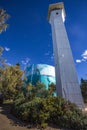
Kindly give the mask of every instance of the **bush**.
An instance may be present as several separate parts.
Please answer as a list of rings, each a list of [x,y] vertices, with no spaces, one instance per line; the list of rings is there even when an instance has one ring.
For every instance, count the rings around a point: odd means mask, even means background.
[[[25,121],[26,119],[26,121],[31,123],[34,124],[40,124],[40,125],[44,123],[45,123],[48,118],[49,115],[48,114],[45,110],[44,112],[45,105],[44,107],[45,103],[45,102],[44,98],[43,100],[40,98],[36,98],[31,101],[20,104],[18,101],[18,100],[17,98],[17,103],[16,101],[13,107],[15,109],[12,111],[14,114],[18,114],[17,115],[20,119]],[[13,112],[17,111],[16,112],[16,113]]]
[[[53,97],[45,98],[35,97],[33,100],[29,101],[24,100],[23,96],[21,100],[17,99],[15,101],[13,109],[14,108],[13,114],[17,114],[17,115],[21,120],[26,121],[30,123],[44,128],[46,127],[48,123],[54,125],[54,124],[61,128],[65,128],[77,130],[87,130],[87,116],[84,115],[81,110],[79,110],[77,106],[73,104],[68,101],[65,101],[63,98],[59,97]]]
[[[77,130],[87,130],[87,116],[84,115],[81,110],[80,111],[76,105],[69,102],[70,101],[65,101],[64,99],[56,97],[57,98],[53,97],[55,98],[50,97],[52,98],[48,98],[47,101],[49,111],[50,119],[49,117],[49,122],[55,124],[61,128],[65,128]]]
[[[4,98],[2,97],[4,97],[2,93],[0,93],[0,104],[3,104]]]

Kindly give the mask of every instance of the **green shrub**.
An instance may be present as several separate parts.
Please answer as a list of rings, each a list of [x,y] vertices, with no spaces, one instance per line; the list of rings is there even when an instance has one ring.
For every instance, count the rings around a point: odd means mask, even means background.
[[[33,124],[35,124],[39,125],[40,123],[40,125],[45,124],[47,119],[48,119],[49,115],[49,113],[45,111],[47,110],[43,108],[47,107],[46,106],[45,101],[45,99],[42,100],[41,98],[36,98],[31,101],[20,104],[21,103],[21,100],[16,99],[18,100],[16,100],[13,108],[15,110],[12,111],[14,115],[17,114],[17,118],[18,116],[21,120],[25,120]],[[18,102],[20,101],[20,103]]]
[[[77,130],[87,130],[87,116],[84,115],[81,110],[80,111],[76,105],[69,102],[70,101],[65,101],[64,99],[56,97],[51,97],[47,99],[47,103],[49,108],[49,116],[50,114],[49,122],[55,124],[61,128],[65,128]],[[51,101],[55,104],[50,103]],[[53,98],[53,102],[52,100]]]
[[[65,101],[63,98],[59,97],[54,97],[44,98],[36,97],[31,100],[32,101],[26,101],[27,100],[22,97],[20,100],[20,98],[15,100],[14,107],[13,106],[14,110],[13,113],[18,115],[16,116],[18,117],[22,120],[26,121],[30,123],[41,127],[44,128],[48,125],[47,124],[54,124],[61,128],[66,128],[76,130],[87,130],[87,116],[84,115],[81,110],[79,110],[77,106],[73,104],[68,101]]]

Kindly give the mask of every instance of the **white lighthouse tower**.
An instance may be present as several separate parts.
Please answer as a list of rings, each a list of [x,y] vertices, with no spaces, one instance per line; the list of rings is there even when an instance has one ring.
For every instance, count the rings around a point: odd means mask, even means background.
[[[69,42],[66,31],[64,24],[65,18],[65,13],[64,6],[62,2],[58,3],[49,5],[48,16],[49,23],[51,24],[52,32],[53,45],[54,53],[55,65],[56,81],[56,85],[57,95],[60,96],[64,97],[65,99],[69,100],[73,103],[75,103],[80,109],[84,108],[84,104],[83,101],[79,84],[76,71],[72,54]]]

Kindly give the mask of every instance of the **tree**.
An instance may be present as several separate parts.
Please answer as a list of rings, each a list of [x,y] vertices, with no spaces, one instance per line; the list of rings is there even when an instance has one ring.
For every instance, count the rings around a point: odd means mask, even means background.
[[[7,29],[8,25],[6,22],[6,21],[9,17],[9,16],[4,9],[0,9],[0,33],[1,33]]]
[[[3,68],[7,67],[7,64],[5,63],[6,61],[6,59],[2,57],[4,49],[1,45],[0,47],[0,69],[4,69]],[[0,71],[1,71],[2,70],[0,70]]]
[[[0,9],[0,32],[1,34],[4,30],[5,32],[8,26],[8,24],[6,22],[10,16],[8,15],[4,9]],[[0,46],[0,67],[5,67],[6,66],[5,61],[5,60],[2,56],[4,48]]]
[[[83,98],[85,103],[87,103],[87,80],[81,79],[81,90]]]
[[[56,89],[54,84],[53,83],[49,85],[49,87],[47,90],[46,87],[43,83],[39,82],[37,82],[35,86],[29,83],[25,85],[24,85],[23,89],[25,97],[27,97],[29,99],[33,99],[35,97],[48,98],[50,96],[55,96],[56,95],[55,92]]]
[[[49,85],[48,92],[49,96],[55,96],[56,94],[56,87],[54,83],[52,83]]]
[[[25,97],[29,99],[30,100],[31,100],[36,97],[47,97],[48,93],[49,92],[45,89],[45,85],[39,82],[37,82],[36,86],[33,85],[29,83],[25,85],[27,86],[23,87],[25,89],[23,89]]]
[[[22,82],[22,77],[23,71],[21,71],[19,66],[17,65],[15,66],[10,66],[6,68],[2,71],[2,80],[0,86],[0,90],[2,94],[3,94],[5,99],[13,99],[15,95],[17,92],[18,91],[21,89],[23,81]]]
[[[6,67],[5,60],[2,56],[4,48],[0,46],[0,101],[3,102],[3,94],[1,93],[2,83],[2,78],[3,68]],[[6,22],[6,21],[9,17],[9,16],[4,9],[0,9],[0,33],[1,33],[7,29],[8,25]]]

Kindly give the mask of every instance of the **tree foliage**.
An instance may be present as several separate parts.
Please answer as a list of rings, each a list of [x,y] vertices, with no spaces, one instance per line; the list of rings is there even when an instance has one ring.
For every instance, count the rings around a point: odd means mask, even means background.
[[[53,83],[49,85],[48,89],[47,90],[45,84],[41,83],[42,82],[37,82],[35,87],[34,85],[33,85],[29,83],[27,84],[26,85],[23,90],[26,97],[28,97],[28,99],[34,99],[32,98],[37,97],[46,98],[50,96],[53,96],[55,91],[55,85]]]
[[[3,67],[4,69],[7,65],[5,63],[6,60],[2,57],[3,51],[4,49],[1,45],[0,47],[0,101],[2,104],[3,100],[3,93],[1,92],[2,86],[2,80],[3,74],[2,76],[3,71]],[[9,16],[4,9],[0,9],[0,33],[1,33],[7,29],[8,25],[6,22],[6,21],[9,17]]]
[[[83,98],[85,103],[87,103],[87,80],[81,79],[81,89]]]
[[[33,98],[31,101],[24,99],[23,95],[22,95],[14,101],[14,106],[13,104],[12,112],[15,116],[23,121],[27,121],[27,122],[40,127],[43,128],[47,126],[47,124],[53,124],[60,128],[68,128],[70,130],[87,130],[87,116],[84,115],[81,110],[80,110],[73,104],[60,97],[52,97],[52,96],[47,98],[43,98],[37,97]]]
[[[17,66],[10,66],[2,70],[1,78],[0,85],[0,90],[2,94],[3,92],[4,97],[6,98],[4,99],[9,99],[13,98],[18,90],[20,90],[21,86],[22,88],[22,82],[23,84],[22,79],[23,78],[21,78],[23,73],[24,72],[20,70],[20,66],[16,65]]]
[[[0,9],[0,33],[1,33],[7,29],[8,25],[6,22],[6,21],[9,17],[9,16],[4,9]]]
[[[9,65],[6,64],[6,60],[3,56],[3,53],[4,49],[1,45],[0,48],[0,73],[2,68],[3,69],[7,67]]]
[[[23,121],[25,121],[31,124],[35,125],[35,127],[38,126],[41,128],[45,128],[48,124],[52,124],[57,126],[59,128],[64,128],[72,130],[87,130],[87,116],[84,114],[82,112],[76,105],[71,103],[72,102],[67,101],[64,99],[60,97],[57,97],[53,96],[53,93],[55,90],[54,84],[51,84],[48,90],[46,90],[45,86],[39,82],[38,82],[36,86],[30,85],[32,84],[27,84],[26,91],[26,95],[22,94],[24,93],[19,94],[15,100],[13,105],[12,112],[15,116]]]
[[[10,16],[7,14],[5,10],[0,8],[0,32],[1,34],[4,30],[5,32],[8,26],[8,24],[6,22]],[[6,67],[5,61],[6,61],[2,56],[4,49],[1,45],[0,48],[0,68],[2,68]]]

